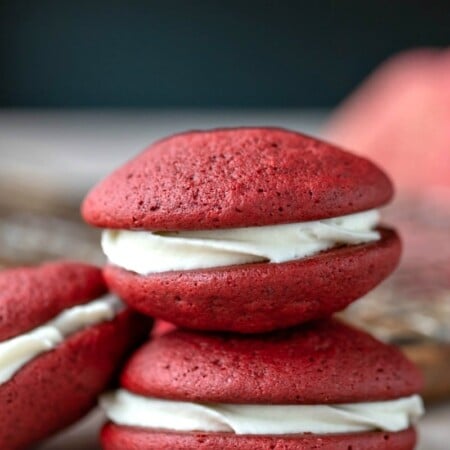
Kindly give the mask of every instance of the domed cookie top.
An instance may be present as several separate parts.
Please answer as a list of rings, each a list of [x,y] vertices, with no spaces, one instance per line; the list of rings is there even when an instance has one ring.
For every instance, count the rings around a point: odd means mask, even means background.
[[[346,152],[332,145],[295,132],[274,128],[239,128],[189,132],[158,141],[104,180],[91,191],[85,200],[82,209],[85,220],[96,227],[111,228],[157,230],[190,230],[258,226],[305,221],[341,216],[374,208],[389,201],[393,193],[392,185],[384,173],[369,161]]]
[[[379,342],[366,333],[359,331],[334,320],[324,320],[299,327],[267,334],[248,336],[240,335],[195,333],[181,330],[168,333],[151,341],[134,354],[122,374],[122,385],[127,390],[145,396],[186,401],[205,402],[261,404],[324,404],[380,401],[409,396],[420,391],[422,381],[420,373],[396,348]]]
[[[62,311],[73,306],[84,303],[97,298],[106,293],[107,289],[100,268],[81,263],[65,261],[48,263],[34,267],[23,267],[0,271],[0,342],[18,335],[46,322]]]

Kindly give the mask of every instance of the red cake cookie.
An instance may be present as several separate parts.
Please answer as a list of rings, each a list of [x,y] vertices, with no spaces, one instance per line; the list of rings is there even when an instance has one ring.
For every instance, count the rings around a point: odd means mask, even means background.
[[[319,140],[290,131],[273,128],[240,128],[180,134],[157,142],[95,187],[85,200],[82,209],[85,220],[92,225],[105,228],[102,244],[110,263],[104,272],[108,286],[133,307],[143,313],[194,329],[246,332],[263,332],[323,317],[342,309],[377,285],[396,267],[400,254],[400,240],[394,231],[380,226],[376,209],[390,200],[393,192],[391,183],[384,173],[370,162]]]
[[[55,262],[36,267],[7,270],[0,272],[0,448],[10,450],[27,448],[79,419],[95,405],[97,396],[106,389],[127,353],[148,333],[149,323],[130,310],[122,307],[118,299],[105,295],[107,291],[100,269],[85,264],[68,262]]]
[[[384,173],[368,161],[313,138],[291,131],[274,128],[239,128],[207,131],[195,131],[176,135],[157,142],[96,186],[84,201],[83,214],[87,223],[104,228],[159,230],[186,230],[243,227],[307,221],[340,216],[377,207],[389,201],[393,193],[391,183]]]
[[[198,449],[299,449],[304,450],[369,449],[412,450],[415,443],[414,421],[422,414],[421,400],[417,395],[423,385],[420,373],[396,348],[381,343],[365,333],[330,319],[263,335],[210,334],[176,330],[155,339],[138,350],[128,362],[121,376],[122,389],[103,396],[101,403],[111,421],[102,430],[102,445],[105,450]]]

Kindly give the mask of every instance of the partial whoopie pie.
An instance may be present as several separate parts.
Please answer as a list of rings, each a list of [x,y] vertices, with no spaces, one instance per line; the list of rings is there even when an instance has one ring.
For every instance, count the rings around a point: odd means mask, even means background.
[[[107,295],[107,289],[100,269],[89,265],[67,261],[50,263],[35,267],[10,269],[0,272],[0,449],[16,450],[26,448],[71,424],[87,413],[96,403],[97,398],[107,387],[126,356],[149,332],[149,321],[122,307],[116,298]]]
[[[88,223],[105,229],[102,242],[110,263],[104,271],[108,286],[134,308],[143,313],[166,320],[187,328],[244,332],[264,332],[327,316],[343,308],[369,291],[393,271],[399,260],[401,244],[395,231],[380,226],[376,209],[389,201],[393,194],[392,184],[384,173],[372,163],[329,144],[295,132],[273,128],[237,128],[179,134],[157,142],[105,179],[90,192],[83,203],[82,214]]]
[[[100,402],[110,421],[102,430],[101,440],[104,450],[171,450],[212,449],[345,450],[412,450],[416,441],[414,424],[423,411],[421,399],[417,394],[422,386],[421,373],[395,347],[383,344],[365,333],[331,318],[298,327],[260,335],[206,333],[176,330],[156,338],[142,347],[131,357],[121,375],[121,389],[104,395]]]

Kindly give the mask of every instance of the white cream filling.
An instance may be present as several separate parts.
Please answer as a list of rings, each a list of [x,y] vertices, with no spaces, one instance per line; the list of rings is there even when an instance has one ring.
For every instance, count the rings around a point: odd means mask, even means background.
[[[424,412],[422,400],[418,395],[387,401],[325,405],[268,405],[195,403],[144,397],[122,389],[103,395],[100,399],[100,404],[109,419],[114,423],[119,425],[178,431],[231,432],[236,434],[265,435],[294,434],[298,433],[333,434],[380,430],[394,432],[405,430],[415,423]]]
[[[300,259],[339,245],[364,243],[378,240],[381,236],[374,229],[379,223],[379,210],[370,210],[349,215],[316,221],[256,227],[228,229],[167,232],[119,230],[104,230],[102,237],[102,248],[110,263],[142,275],[167,271],[199,269],[264,261],[279,263]]]
[[[59,344],[63,342],[66,337],[85,328],[114,318],[118,311],[122,308],[122,304],[119,299],[113,296],[106,296],[102,298],[89,303],[76,306],[66,310],[45,324],[25,333],[2,342],[0,342],[0,384],[7,382],[26,364],[42,353],[52,350]]]

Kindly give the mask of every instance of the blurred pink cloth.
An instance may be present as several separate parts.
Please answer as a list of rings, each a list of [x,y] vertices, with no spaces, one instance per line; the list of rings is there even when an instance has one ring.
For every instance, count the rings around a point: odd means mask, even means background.
[[[421,49],[409,51],[393,57],[386,62],[367,79],[336,111],[332,116],[324,131],[326,139],[348,149],[367,156],[384,167],[393,179],[399,191],[420,192],[426,187],[450,187],[450,50]],[[440,195],[450,196],[446,188]]]
[[[391,58],[372,74],[332,115],[324,131],[325,139],[374,160],[389,173],[396,187],[397,194],[393,203],[383,210],[386,221],[399,229],[404,243],[404,251],[401,265],[391,281],[396,290],[395,298],[420,299],[425,301],[427,306],[435,305],[435,309],[426,313],[437,320],[443,310],[449,311],[450,273],[450,50],[421,49],[406,52]]]

